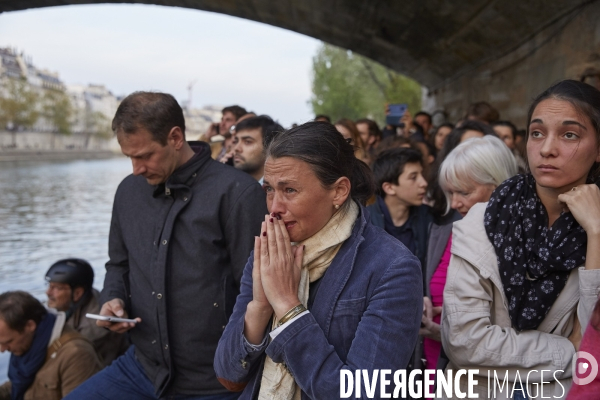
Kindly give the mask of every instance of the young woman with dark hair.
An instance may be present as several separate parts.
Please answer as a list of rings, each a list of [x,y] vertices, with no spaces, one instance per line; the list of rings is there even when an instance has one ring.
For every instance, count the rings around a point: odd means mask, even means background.
[[[508,179],[494,191],[488,203],[473,206],[465,218],[454,224],[452,254],[445,287],[441,329],[444,349],[450,360],[449,369],[474,368],[479,370],[479,382],[474,391],[487,398],[487,376],[507,376],[509,384],[496,399],[519,399],[536,397],[544,380],[544,395],[563,399],[571,384],[571,361],[580,344],[582,330],[588,323],[600,289],[600,189],[593,183],[599,178],[600,152],[600,92],[591,86],[576,81],[568,80],[557,83],[544,92],[533,102],[528,114],[527,152],[529,173]]]

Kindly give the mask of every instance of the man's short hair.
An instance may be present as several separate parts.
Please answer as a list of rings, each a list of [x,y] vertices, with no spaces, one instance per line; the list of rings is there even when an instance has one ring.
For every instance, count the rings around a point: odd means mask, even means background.
[[[327,115],[323,114],[319,114],[315,116],[314,121],[318,121],[322,119],[329,123],[331,123],[331,118]]]
[[[261,129],[263,145],[263,149],[266,150],[276,135],[284,130],[284,128],[270,117],[266,115],[261,115],[259,116],[253,117],[245,119],[239,123],[235,127],[236,134],[242,131],[247,130]]]
[[[499,112],[492,106],[488,103],[484,101],[479,101],[481,102],[472,103],[469,107],[467,111],[466,118],[471,119],[482,121],[489,124],[498,120],[499,120]]]
[[[185,121],[181,107],[173,96],[169,94],[156,92],[147,92],[139,91],[131,94],[124,99],[119,106],[112,122],[112,129],[115,134],[122,132],[126,134],[132,134],[141,129],[146,129],[151,133],[154,140],[164,146],[167,144],[167,140],[169,133],[173,127],[179,127],[185,139]]]
[[[387,182],[394,184],[398,184],[398,180],[400,176],[404,171],[405,165],[409,163],[418,163],[423,167],[423,161],[421,152],[415,149],[409,148],[393,148],[384,151],[379,154],[372,167],[375,181],[377,186],[376,190],[378,195],[385,198],[385,193],[382,188],[383,184]]]
[[[245,108],[242,107],[237,105],[231,105],[233,106],[229,106],[222,109],[222,114],[226,114],[224,113],[228,112],[232,113],[236,117],[236,121],[241,117],[248,113]]]
[[[9,328],[20,333],[24,331],[26,325],[29,320],[33,320],[38,325],[47,313],[46,309],[38,300],[28,293],[23,291],[11,291],[0,294],[0,317],[6,324]]]
[[[431,114],[428,113],[424,111],[419,111],[414,115],[413,119],[417,119],[415,118],[422,115],[427,117],[428,119],[429,124],[432,124],[432,118]]]
[[[513,140],[516,139],[518,131],[516,127],[512,122],[508,121],[496,121],[491,124],[492,128],[498,126],[502,126],[510,128],[513,138]]]

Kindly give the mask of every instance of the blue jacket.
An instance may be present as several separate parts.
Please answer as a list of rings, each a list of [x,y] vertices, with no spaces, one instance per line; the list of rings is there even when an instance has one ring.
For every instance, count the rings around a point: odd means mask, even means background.
[[[371,376],[373,369],[405,369],[416,343],[422,312],[422,277],[418,259],[397,240],[370,223],[363,207],[350,238],[344,243],[323,277],[310,312],[296,320],[267,345],[250,353],[244,343],[243,332],[246,307],[252,298],[252,254],[245,268],[239,295],[232,315],[217,348],[214,365],[218,379],[230,388],[241,387],[247,383],[240,399],[253,399],[258,395],[265,352],[276,362],[284,362],[303,391],[302,399],[332,399],[340,397],[340,370],[367,369]],[[390,394],[393,389],[393,384],[387,388]],[[380,396],[379,384],[375,396]],[[364,386],[360,394],[365,395]]]

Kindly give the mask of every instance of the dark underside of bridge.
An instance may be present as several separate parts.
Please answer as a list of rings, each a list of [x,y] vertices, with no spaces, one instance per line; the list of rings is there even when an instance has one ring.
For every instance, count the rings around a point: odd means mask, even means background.
[[[462,108],[470,101],[485,100],[498,103],[498,107],[508,115],[520,120],[521,113],[510,109],[515,100],[508,86],[524,84],[514,74],[531,74],[532,84],[513,92],[530,97],[538,90],[558,79],[577,76],[587,67],[594,67],[599,58],[600,29],[595,28],[600,9],[595,1],[569,0],[454,0],[201,0],[159,0],[155,1],[127,1],[127,3],[142,3],[182,7],[220,13],[256,21],[295,31],[362,54],[413,78],[429,89],[428,108],[444,108],[450,116],[459,116]],[[51,6],[100,3],[124,3],[120,1],[58,0],[0,0],[0,12],[5,12]],[[489,91],[495,87],[507,94],[494,97]],[[551,58],[556,65],[547,67],[548,59],[545,53],[552,54]],[[481,91],[481,85],[487,86],[488,91]]]

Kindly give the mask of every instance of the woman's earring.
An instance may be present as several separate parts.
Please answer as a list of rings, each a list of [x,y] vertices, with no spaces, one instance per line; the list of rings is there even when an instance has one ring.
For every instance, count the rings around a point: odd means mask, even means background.
[[[334,207],[336,210],[340,208],[340,205],[339,204],[335,204]]]

